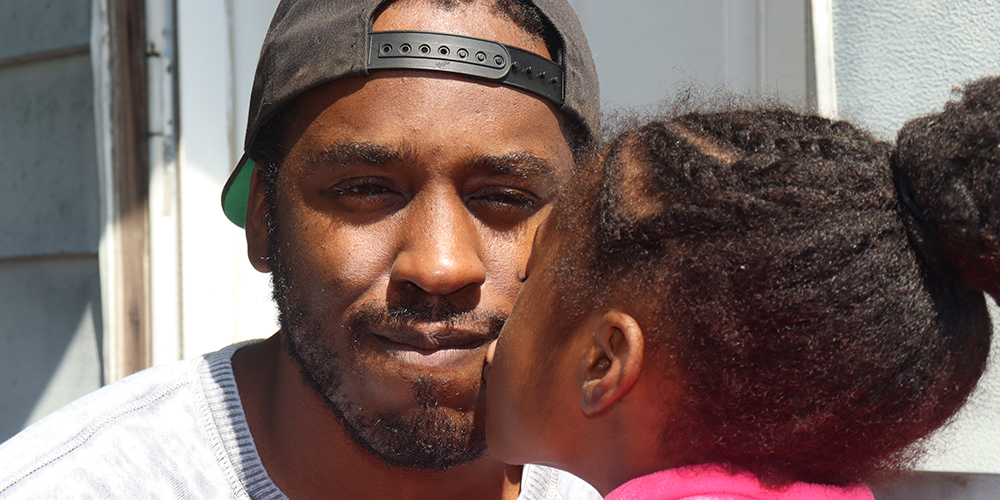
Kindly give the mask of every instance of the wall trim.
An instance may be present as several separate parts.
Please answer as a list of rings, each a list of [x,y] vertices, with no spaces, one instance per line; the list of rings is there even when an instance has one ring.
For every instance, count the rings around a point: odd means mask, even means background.
[[[144,0],[94,0],[92,14],[91,54],[93,69],[100,195],[101,238],[99,246],[99,259],[101,272],[104,374],[106,384],[150,366],[149,291],[149,265],[147,116]]]
[[[810,21],[808,25],[810,29],[809,41],[811,45],[808,52],[812,61],[808,64],[810,81],[809,98],[810,104],[819,114],[835,120],[839,114],[837,97],[833,15],[833,0],[808,0]]]

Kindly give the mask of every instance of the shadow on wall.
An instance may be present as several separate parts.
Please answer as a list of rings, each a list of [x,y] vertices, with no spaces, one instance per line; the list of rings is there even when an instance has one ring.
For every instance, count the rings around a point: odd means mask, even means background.
[[[24,427],[82,395],[102,387],[102,368],[100,285],[99,272],[96,256],[9,260],[0,264],[0,316],[3,320],[0,332],[0,443],[18,432]]]
[[[99,196],[93,101],[94,95],[90,48],[91,0],[1,0],[0,7],[0,117],[0,199],[5,201],[0,216],[0,440],[5,440],[27,424],[101,386],[102,372],[100,277],[97,253],[100,237]]]
[[[918,472],[909,476],[900,483],[888,488],[876,490],[875,495],[876,500],[994,500],[1000,496],[1000,476],[989,474],[969,474],[926,472]]]

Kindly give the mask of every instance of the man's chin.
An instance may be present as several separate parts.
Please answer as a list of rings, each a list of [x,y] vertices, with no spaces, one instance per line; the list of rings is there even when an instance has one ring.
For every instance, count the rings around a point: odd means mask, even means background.
[[[481,376],[485,347],[442,349],[426,352],[404,347],[389,349],[372,335],[363,333],[377,325],[403,328],[412,321],[444,321],[453,319],[438,317],[430,318],[426,307],[409,307],[392,312],[372,306],[359,308],[348,320],[334,322],[320,313],[296,306],[305,302],[289,295],[296,283],[284,275],[284,264],[276,257],[273,278],[275,299],[279,306],[284,347],[298,366],[302,379],[317,394],[321,396],[355,442],[373,456],[392,466],[433,471],[441,471],[482,458],[486,452],[485,433],[475,414],[482,407]],[[372,407],[374,397],[364,391],[356,397],[341,384],[349,373],[352,378],[360,377],[369,383],[380,382],[382,391],[401,404],[389,410]],[[489,314],[474,322],[490,332],[481,337],[495,337],[503,321],[498,314]],[[351,348],[338,349],[330,342],[337,335],[350,334]],[[347,332],[329,333],[322,326],[337,323],[352,325]]]
[[[481,426],[474,424],[474,415],[446,407],[416,408],[403,413],[378,415],[368,418],[344,411],[339,405],[331,403],[331,407],[355,442],[373,456],[392,466],[397,467],[436,471],[444,471],[456,466],[476,461],[486,454],[485,433]]]
[[[475,418],[476,401],[482,399],[472,395],[460,398],[444,389],[449,385],[425,374],[407,382],[410,408],[396,412],[375,413],[371,407],[351,399],[343,391],[340,383],[343,371],[338,363],[315,363],[300,350],[294,349],[291,356],[299,366],[302,378],[313,391],[320,395],[354,441],[371,455],[391,466],[434,471],[441,471],[478,460],[486,453],[485,432]],[[469,400],[471,408],[463,409],[452,407],[443,401],[449,395],[452,403],[456,399]]]

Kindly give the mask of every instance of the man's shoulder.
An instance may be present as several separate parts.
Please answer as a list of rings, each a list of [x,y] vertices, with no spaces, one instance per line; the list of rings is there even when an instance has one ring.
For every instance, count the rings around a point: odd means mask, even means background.
[[[548,467],[530,464],[525,466],[522,474],[521,493],[517,500],[602,500],[602,496],[589,484],[581,479],[567,472]]]
[[[121,380],[83,397],[32,425],[0,446],[0,462],[5,463],[0,473],[0,497],[18,497],[70,488],[84,496],[113,497],[124,491],[134,491],[137,485],[151,493],[169,492],[177,478],[163,473],[172,470],[190,471],[196,481],[219,479],[214,464],[226,454],[218,442],[206,396],[204,379],[210,372],[205,365],[227,363],[231,354],[225,350],[200,357],[146,370]]]
[[[85,440],[103,428],[112,427],[130,419],[137,413],[162,403],[174,393],[197,381],[196,373],[200,358],[148,369],[101,388],[78,399],[33,424],[0,446],[4,457],[20,455],[35,456],[39,450],[52,448],[59,444],[70,444],[75,440]]]

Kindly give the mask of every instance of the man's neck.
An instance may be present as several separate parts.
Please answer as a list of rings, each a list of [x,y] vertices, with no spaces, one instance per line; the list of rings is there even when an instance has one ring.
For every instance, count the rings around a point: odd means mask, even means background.
[[[242,348],[233,357],[233,369],[248,424],[262,462],[272,481],[291,499],[349,498],[354,499],[467,499],[471,498],[513,500],[519,495],[521,468],[505,465],[488,456],[471,464],[454,467],[443,473],[393,467],[374,457],[353,441],[339,420],[316,393],[302,381],[297,366],[284,352],[276,335],[265,341]]]

